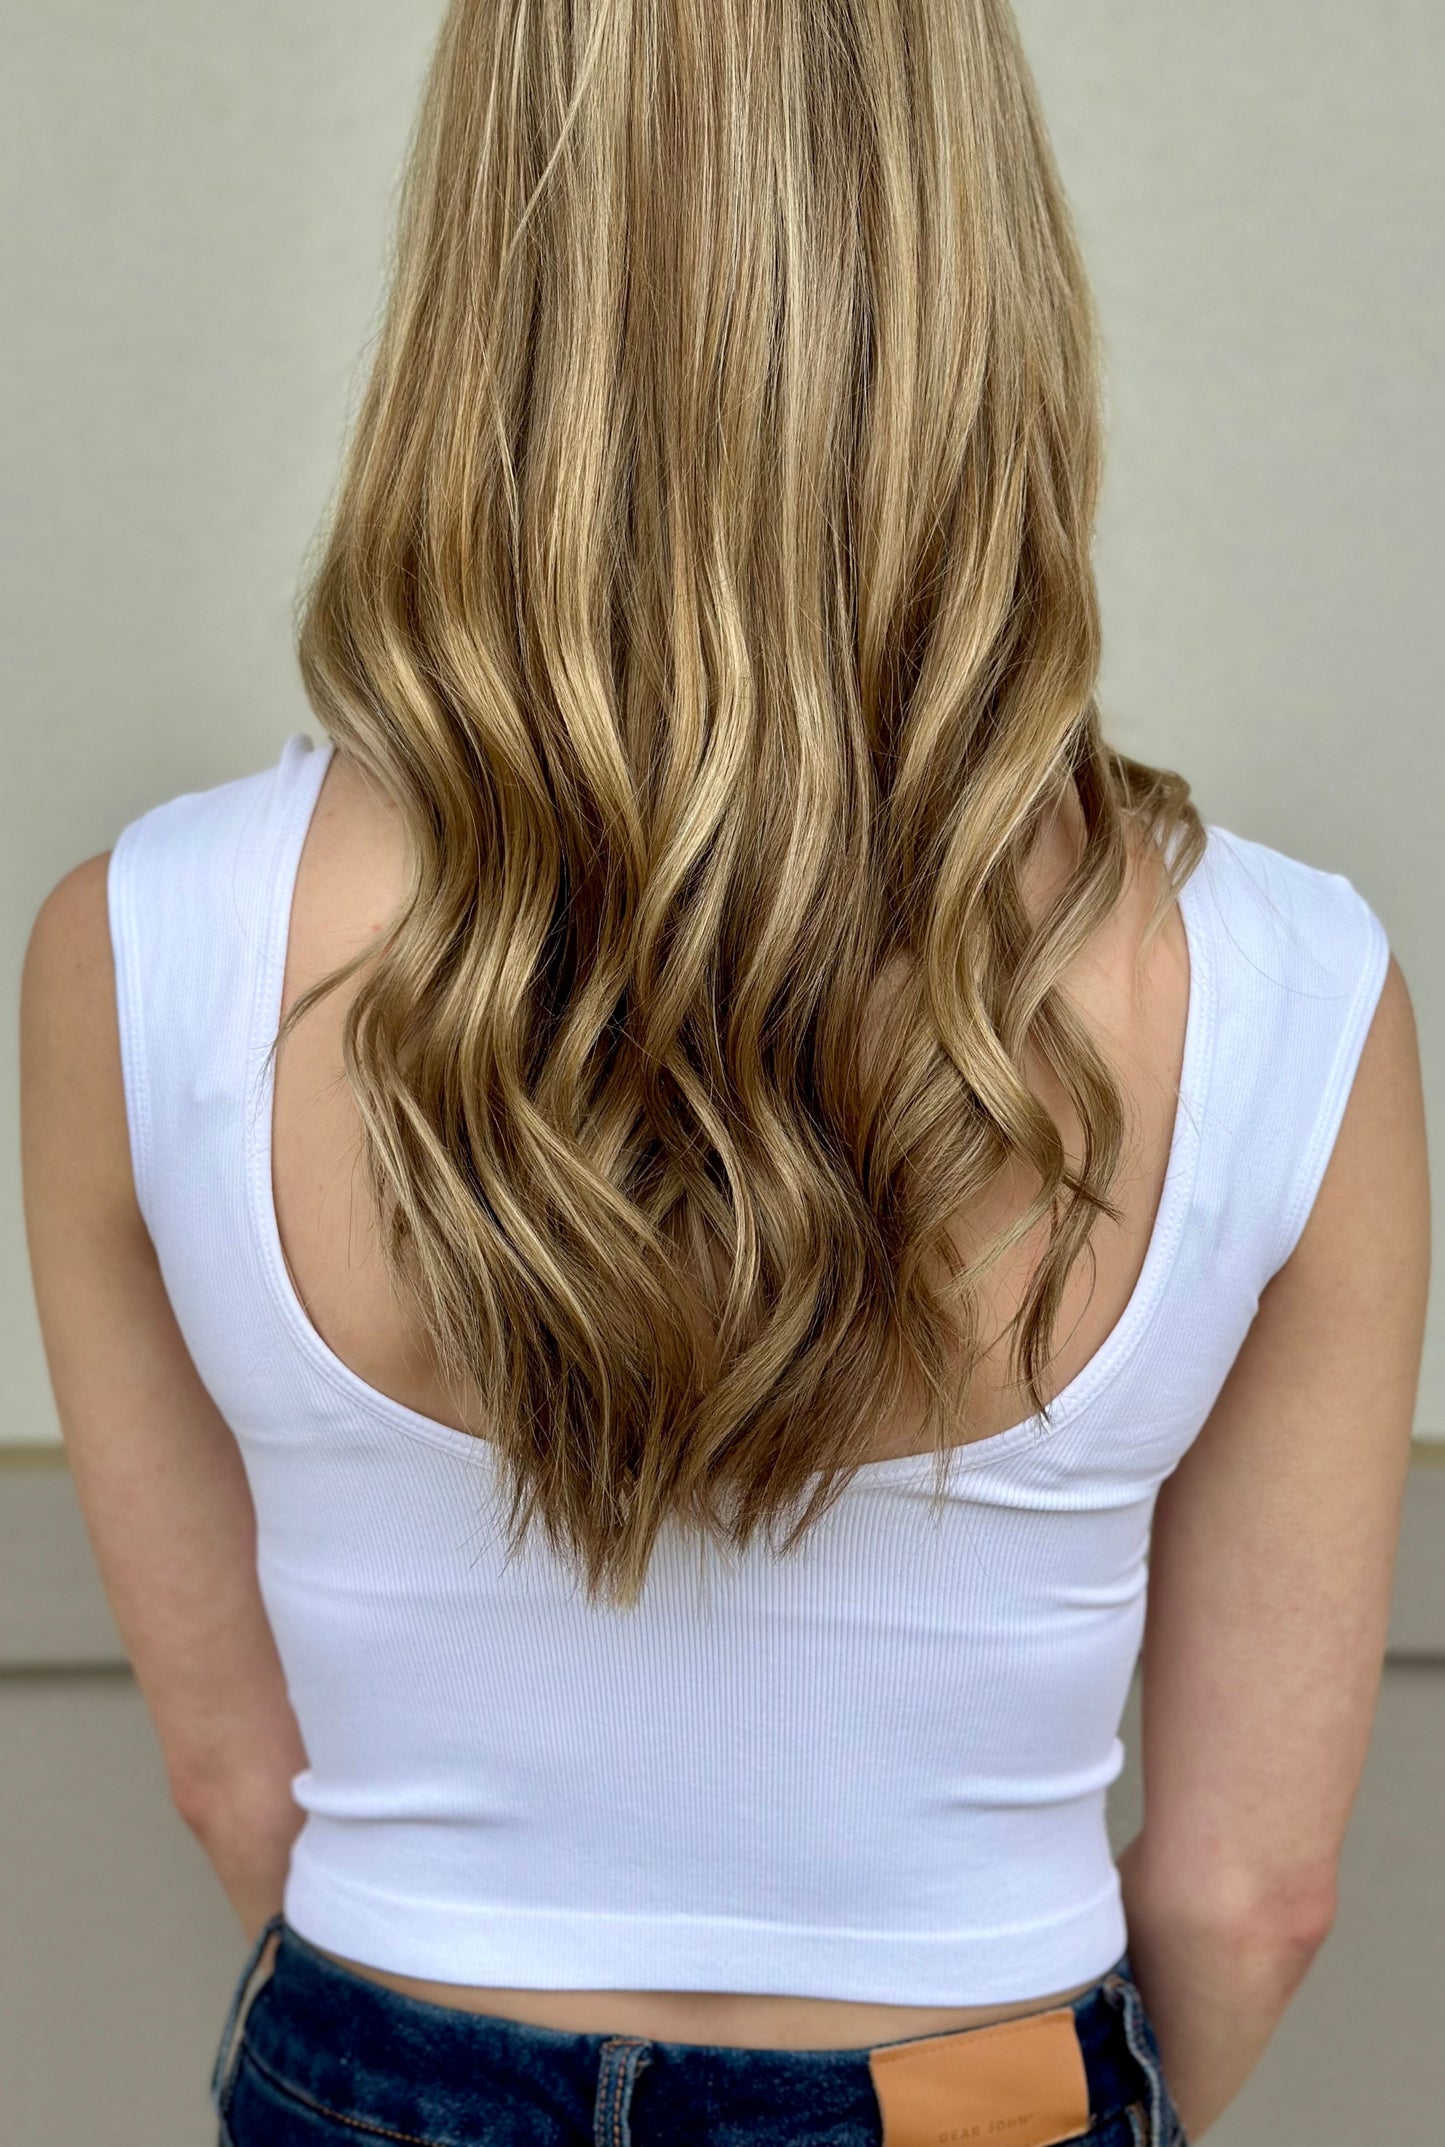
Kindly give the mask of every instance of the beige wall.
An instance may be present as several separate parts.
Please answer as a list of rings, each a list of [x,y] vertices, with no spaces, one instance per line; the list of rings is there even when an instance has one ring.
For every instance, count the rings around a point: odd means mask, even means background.
[[[1440,803],[1444,773],[1440,380],[1445,341],[1445,11],[1436,0],[1208,0],[1022,0],[1021,12],[1096,275],[1110,360],[1112,459],[1100,548],[1107,626],[1107,702],[1118,742],[1188,773],[1207,817],[1351,876],[1383,916],[1417,1001],[1437,1126],[1445,1099]],[[379,294],[391,190],[440,6],[385,0],[252,0],[242,9],[167,0],[7,0],[0,96],[5,334],[0,343],[0,467],[7,473],[0,596],[7,701],[0,922],[12,980],[33,910],[52,881],[157,798],[262,766],[309,717],[290,657],[290,611],[302,554],[321,517]],[[12,1139],[0,1151],[0,1442],[56,1437],[25,1274]],[[1445,1436],[1445,1263],[1441,1267],[1417,1429]],[[0,1051],[1,1108],[11,1117],[14,1044]]]

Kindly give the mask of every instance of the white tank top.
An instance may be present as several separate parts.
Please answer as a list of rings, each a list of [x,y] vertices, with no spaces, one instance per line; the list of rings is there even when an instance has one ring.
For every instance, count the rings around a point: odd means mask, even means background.
[[[1133,1299],[1101,1349],[1039,1419],[955,1451],[941,1518],[929,1513],[932,1454],[866,1463],[792,1557],[719,1555],[665,1531],[637,1610],[594,1607],[537,1533],[507,1565],[492,1448],[376,1392],[344,1364],[311,1326],[287,1274],[272,1199],[268,1049],[279,1017],[293,880],[331,748],[293,734],[271,768],[160,804],[123,829],[110,859],[108,892],[136,1192],[191,1356],[238,1442],[256,1507],[258,1575],[310,1764],[293,1781],[304,1818],[283,1898],[292,1927],[325,1948],[394,1972],[485,1987],[706,1989],[937,2006],[1023,2001],[1101,1976],[1128,1943],[1104,1800],[1125,1759],[1118,1730],[1142,1636],[1153,1499],[1198,1432],[1244,1339],[1264,1286],[1294,1248],[1321,1180],[1388,963],[1385,929],[1349,881],[1217,827],[1181,896],[1192,973],[1180,1102],[1157,1219]]]

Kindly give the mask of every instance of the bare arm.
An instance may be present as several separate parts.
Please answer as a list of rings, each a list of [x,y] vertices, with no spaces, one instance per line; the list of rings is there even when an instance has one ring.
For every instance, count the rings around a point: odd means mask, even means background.
[[[160,1739],[176,1806],[207,1851],[248,1935],[279,1907],[291,1843],[302,1820],[289,1781],[307,1763],[256,1578],[254,1510],[236,1441],[197,1375],[177,1325],[135,1196],[125,1118],[103,854],[68,873],[40,908],[27,949],[21,992],[22,1154],[27,1234],[40,1323],[72,1475],[107,1594]]]
[[[1120,1860],[1133,1968],[1158,2033],[1164,2071],[1191,2142],[1223,2112],[1255,2066],[1332,1924],[1339,1854],[1366,1757],[1377,1702],[1422,1352],[1430,1262],[1430,1218],[1424,1106],[1414,1016],[1405,982],[1393,956],[1330,1162],[1297,1248],[1266,1289],[1246,1342],[1200,1436],[1159,1492],[1141,1670],[1145,1825]]]

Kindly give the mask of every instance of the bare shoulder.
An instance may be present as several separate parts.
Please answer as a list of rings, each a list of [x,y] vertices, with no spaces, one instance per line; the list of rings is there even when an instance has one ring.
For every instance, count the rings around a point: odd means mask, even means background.
[[[71,956],[104,954],[107,968],[109,964],[107,881],[111,853],[106,850],[70,868],[43,899],[33,924],[27,952],[27,962],[48,963]]]
[[[40,1042],[60,1027],[81,1042],[89,1033],[98,1002],[108,997],[114,1008],[114,985],[109,925],[107,882],[110,854],[107,850],[68,870],[42,901],[31,928],[22,971],[22,1004],[32,1031],[39,1032]]]
[[[107,886],[110,852],[101,853],[69,869],[45,897],[31,927],[22,968],[20,1005],[22,1148],[28,1198],[63,1186],[98,1212],[108,1203],[134,1206],[119,1043]]]

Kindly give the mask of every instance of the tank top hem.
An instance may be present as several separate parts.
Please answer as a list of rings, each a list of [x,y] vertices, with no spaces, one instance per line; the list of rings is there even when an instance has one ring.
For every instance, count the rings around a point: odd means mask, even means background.
[[[287,1920],[303,1939],[357,1962],[432,1981],[507,1988],[706,1990],[923,2006],[1020,2003],[1097,1978],[1123,1953],[1128,1939],[1117,1872],[1094,1895],[1050,1919],[991,1930],[948,1929],[919,1931],[796,1925],[711,1913],[624,1913],[572,1907],[507,1906],[479,1899],[428,1899],[361,1885],[301,1858],[294,1859],[283,1902]]]

